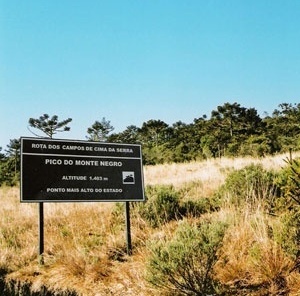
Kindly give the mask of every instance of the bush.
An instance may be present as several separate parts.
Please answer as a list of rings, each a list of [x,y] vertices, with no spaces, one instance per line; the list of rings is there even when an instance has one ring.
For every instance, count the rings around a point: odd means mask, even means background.
[[[14,167],[14,163],[12,160],[8,159],[6,160],[0,160],[0,186],[3,185],[10,186],[14,186],[18,184],[20,179],[20,173],[18,169],[15,173]]]
[[[151,226],[156,227],[166,223],[179,217],[180,215],[179,195],[173,186],[147,186],[146,191],[147,201],[144,203],[138,203],[136,207],[138,211],[142,218],[149,222]]]
[[[285,204],[289,206],[289,207],[295,205],[300,205],[300,159],[297,159],[293,160],[286,160],[288,166],[281,171],[276,180],[278,185],[280,188],[282,192],[282,194],[285,199]]]
[[[215,197],[220,198],[224,202],[226,201],[238,207],[243,205],[246,203],[250,204],[254,204],[258,201],[265,201],[268,206],[271,207],[273,206],[274,199],[278,194],[278,189],[274,181],[276,175],[263,169],[262,165],[256,165],[252,164],[240,170],[236,170],[229,174],[225,181],[225,184],[220,187],[215,196]]]
[[[180,212],[181,216],[192,217],[198,217],[206,213],[218,210],[219,208],[217,202],[212,198],[200,197],[200,198],[196,200],[192,199],[189,199],[181,201]]]
[[[279,229],[275,229],[273,235],[276,242],[282,247],[285,252],[295,260],[300,254],[300,208],[296,208],[283,214],[280,218],[280,225]]]
[[[280,221],[280,229],[274,233],[274,238],[282,247],[287,253],[295,259],[299,257],[300,249],[300,180],[300,159],[291,160],[287,159],[286,161],[288,165],[287,167],[281,170],[277,177],[276,182],[280,188],[282,196],[277,203],[277,208],[281,210]]]
[[[185,222],[181,224],[170,241],[162,241],[156,242],[150,247],[152,254],[147,264],[147,279],[150,283],[171,295],[206,295],[215,293],[217,290],[217,283],[213,278],[213,267],[217,260],[217,252],[221,246],[226,227],[225,223],[209,221],[203,222],[197,225],[190,225]]]
[[[180,212],[182,216],[195,217],[199,216],[205,213],[212,212],[219,210],[220,206],[220,200],[215,198],[212,196],[207,197],[205,196],[201,196],[203,191],[204,184],[200,181],[192,181],[187,183],[179,189],[179,194],[181,198],[180,201]]]
[[[153,227],[157,227],[174,220],[181,219],[186,216],[191,217],[196,217],[208,212],[214,211],[218,209],[218,204],[213,198],[197,197],[186,196],[187,190],[177,190],[171,185],[160,185],[156,186],[146,186],[146,193],[147,199],[145,203],[134,203],[134,208],[137,214],[141,216],[145,220]]]

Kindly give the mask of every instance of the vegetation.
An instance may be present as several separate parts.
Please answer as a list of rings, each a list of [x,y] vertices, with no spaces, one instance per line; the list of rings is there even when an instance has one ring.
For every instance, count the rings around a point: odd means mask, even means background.
[[[96,121],[95,121],[93,125],[87,129],[87,133],[90,135],[86,138],[90,141],[96,141],[105,142],[110,132],[114,130],[113,126],[110,123],[110,121],[108,121],[103,117],[101,121],[102,122]]]
[[[144,168],[147,200],[143,203],[131,203],[131,225],[133,250],[131,257],[126,253],[124,207],[123,203],[45,204],[45,240],[44,265],[39,264],[38,251],[38,209],[36,204],[20,204],[18,183],[20,167],[20,141],[16,139],[11,140],[5,151],[0,150],[0,196],[2,204],[0,211],[0,295],[64,295],[69,296],[110,295],[189,295],[242,296],[283,295],[298,296],[300,292],[300,190],[300,152],[296,153],[300,145],[300,104],[283,104],[269,116],[261,119],[255,109],[241,107],[238,103],[231,104],[227,103],[213,110],[209,119],[205,116],[194,120],[192,124],[178,122],[170,126],[160,120],[149,120],[140,127],[131,126],[119,134],[111,134],[113,128],[108,120],[96,121],[87,131],[87,140],[115,142],[139,143],[143,145]],[[29,125],[51,138],[58,132],[69,131],[71,119],[58,121],[58,117],[45,114],[37,119],[29,118]]]
[[[0,295],[66,295],[70,296],[109,295],[215,295],[224,296],[299,295],[300,287],[299,247],[300,243],[300,210],[298,202],[290,195],[297,187],[295,181],[299,173],[299,153],[293,153],[294,162],[285,161],[287,155],[259,158],[226,158],[181,164],[145,166],[145,177],[147,201],[143,203],[131,203],[132,256],[128,256],[126,251],[124,203],[87,203],[45,204],[45,243],[44,266],[38,263],[38,208],[36,204],[19,204],[19,188],[3,186],[0,190],[1,205],[0,214]]]
[[[66,126],[73,120],[70,118],[59,122],[58,120],[58,116],[54,115],[50,118],[49,114],[44,114],[37,119],[31,118],[29,120],[29,126],[37,129],[43,132],[47,137],[52,138],[58,132],[62,132],[69,131],[70,127]],[[39,137],[38,135],[31,131],[33,134]]]
[[[264,205],[267,209],[272,210],[274,206],[275,199],[277,198],[277,194],[279,194],[279,187],[276,183],[275,180],[277,176],[276,172],[266,170],[260,165],[251,164],[242,169],[233,171],[229,173],[226,179],[224,184],[218,189],[215,195],[218,199],[223,199],[223,203],[225,202],[236,207],[242,206],[246,204],[249,206],[253,205],[255,206],[258,202],[263,201]]]
[[[0,153],[0,185],[10,185],[12,186],[17,184],[19,180],[20,176],[20,150],[21,146],[20,139],[12,139],[7,147],[6,154]],[[65,119],[67,120],[58,121],[58,116],[54,115],[50,118],[49,114],[44,114],[36,119],[30,117],[28,122],[30,127],[37,129],[46,135],[46,137],[53,138],[53,136],[59,132],[63,132],[70,131],[70,127],[66,126],[73,120],[71,118]],[[36,137],[41,137],[32,131],[30,130]],[[0,151],[3,149],[0,147]]]
[[[16,139],[12,139],[14,140],[10,140],[10,143],[11,144],[7,145],[7,149],[5,154],[1,153],[2,148],[0,146],[0,185],[4,184],[12,186],[18,183],[20,175],[20,141]]]
[[[204,220],[194,226],[184,221],[176,230],[173,237],[156,242],[150,246],[152,253],[149,259],[147,268],[148,272],[148,281],[168,295],[205,295],[218,293],[218,283],[213,276],[213,269],[218,259],[217,254],[221,247],[225,232],[226,226],[223,222],[213,221],[208,221]]]
[[[141,127],[130,125],[124,131],[117,133],[112,133],[114,129],[110,122],[103,117],[100,121],[96,120],[87,130],[86,140],[125,143],[137,143],[143,145],[143,162],[147,165],[188,162],[213,158],[245,156],[262,157],[268,155],[273,155],[291,150],[297,151],[300,147],[300,104],[282,103],[269,115],[260,116],[255,108],[247,108],[236,103],[226,103],[212,111],[210,117],[204,115],[187,124],[180,121],[170,125],[161,120],[152,119],[143,123]],[[37,129],[48,137],[52,138],[58,133],[71,130],[68,124],[72,121],[71,117],[60,122],[57,115],[50,116],[45,114],[36,119],[29,118],[29,128]],[[0,184],[16,184],[18,169],[18,164],[14,165],[18,159],[15,154],[0,149]],[[18,142],[18,138],[10,141]],[[11,142],[7,147],[11,148]]]

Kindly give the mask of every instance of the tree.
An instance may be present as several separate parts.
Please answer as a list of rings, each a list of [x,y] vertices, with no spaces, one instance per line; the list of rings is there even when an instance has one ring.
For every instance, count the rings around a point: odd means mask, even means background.
[[[1,151],[2,151],[2,147],[0,147],[0,157],[0,161],[5,158],[5,156]]]
[[[106,141],[110,132],[114,130],[114,128],[110,123],[110,121],[106,120],[104,116],[101,121],[102,122],[96,121],[95,121],[93,125],[87,129],[87,133],[90,135],[86,137],[89,141],[104,142]]]
[[[214,146],[218,147],[218,153],[221,157],[221,150],[224,154],[233,155],[237,155],[239,152],[241,144],[246,141],[250,136],[255,135],[259,136],[262,132],[265,124],[259,116],[256,109],[252,108],[248,109],[235,102],[234,104],[226,103],[222,106],[218,106],[216,110],[212,110],[210,124],[211,122],[211,135],[216,139],[210,143],[212,144],[215,142]]]
[[[277,126],[279,133],[283,133],[287,136],[294,137],[298,136],[300,133],[300,103],[298,104],[294,104],[294,105],[286,103],[283,103],[279,105],[279,106],[281,110],[274,109],[273,116],[276,121]]]
[[[6,165],[7,159],[5,155],[1,151],[2,151],[2,147],[0,147],[0,187],[3,183],[5,183],[7,175],[6,170]]]
[[[12,139],[14,140],[10,140],[10,144],[6,146],[9,148],[6,150],[6,154],[0,153],[0,185],[5,184],[11,186],[16,185],[19,180],[20,164],[20,140],[18,139]],[[1,146],[0,148],[0,152],[2,150]]]
[[[241,120],[241,128],[240,132],[243,133],[248,136],[257,134],[261,134],[263,128],[265,128],[265,125],[261,118],[258,114],[256,109],[254,108],[248,108],[250,109],[245,109],[244,118],[244,120]]]
[[[291,148],[299,147],[300,139],[300,104],[295,104],[283,103],[279,105],[279,109],[275,109],[272,114],[272,117],[265,117],[264,121],[266,125],[266,132],[268,133],[268,137],[272,139],[275,147],[273,152],[287,151]]]
[[[29,121],[29,126],[37,129],[41,131],[46,134],[48,138],[53,138],[53,135],[57,133],[58,132],[62,132],[69,131],[70,127],[66,126],[73,120],[70,118],[59,122],[58,120],[58,116],[54,115],[50,118],[51,117],[47,114],[43,114],[43,115],[38,118],[39,119],[30,118]],[[34,135],[39,137],[39,136],[30,130]]]
[[[238,128],[239,123],[241,117],[245,117],[245,108],[240,106],[241,105],[235,102],[234,104],[226,103],[222,106],[218,106],[216,111],[214,109],[211,113],[211,119],[225,132],[229,133],[231,138],[232,136],[233,138],[234,133]]]
[[[176,121],[170,128],[170,137],[166,145],[172,154],[172,162],[178,162],[189,161],[195,157],[195,151],[197,151],[197,138],[195,125],[191,124],[186,124],[181,121]]]
[[[139,131],[140,129],[134,125],[130,125],[122,132],[117,134],[113,134],[108,137],[108,141],[120,143],[124,143],[133,144],[139,143],[139,140],[140,136]]]
[[[14,176],[16,180],[17,178],[17,173],[20,169],[20,152],[21,144],[19,139],[12,139],[11,141],[10,139],[10,144],[8,145],[7,146],[8,149],[6,150],[8,157],[13,163],[14,171]]]
[[[143,140],[149,144],[153,144],[156,146],[166,141],[168,133],[168,124],[160,120],[150,120],[148,121],[143,123],[141,130],[141,134],[143,138]]]

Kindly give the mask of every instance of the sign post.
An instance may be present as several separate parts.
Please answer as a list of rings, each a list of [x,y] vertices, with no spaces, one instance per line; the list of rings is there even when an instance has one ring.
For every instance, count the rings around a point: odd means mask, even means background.
[[[43,204],[41,201],[39,204],[39,262],[42,266],[44,264],[44,260],[43,256],[44,250],[44,209]]]
[[[128,201],[126,201],[125,204],[125,212],[126,230],[126,234],[127,250],[127,254],[130,255],[132,254],[132,249],[131,236],[130,219],[130,205]]]
[[[129,206],[130,201],[145,201],[144,190],[141,145],[133,144],[127,144],[95,142],[21,137],[21,202],[36,202],[40,203],[39,208],[40,222],[39,235],[39,251],[41,258],[44,251],[44,238],[43,223],[44,217],[43,202],[87,202],[122,201],[126,203],[126,221],[128,253],[131,253],[130,221]]]

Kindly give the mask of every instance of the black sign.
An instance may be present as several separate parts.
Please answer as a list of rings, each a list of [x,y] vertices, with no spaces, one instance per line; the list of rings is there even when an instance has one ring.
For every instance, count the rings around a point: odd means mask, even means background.
[[[56,202],[79,201],[144,201],[144,195],[142,158],[140,145],[65,140],[30,138],[21,138],[21,201],[26,202]]]

